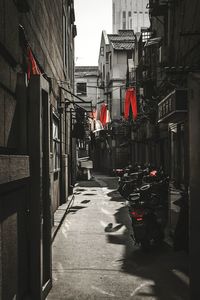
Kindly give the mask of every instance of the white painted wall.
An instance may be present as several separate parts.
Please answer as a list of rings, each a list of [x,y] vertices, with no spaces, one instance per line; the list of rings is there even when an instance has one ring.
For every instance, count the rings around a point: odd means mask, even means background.
[[[77,74],[75,76],[75,94],[77,94],[77,83],[81,82],[85,82],[87,85],[87,94],[86,96],[82,95],[77,95],[80,96],[83,100],[88,101],[92,101],[92,105],[95,106],[98,101],[98,97],[97,80],[97,76],[89,76],[89,75],[84,77]]]

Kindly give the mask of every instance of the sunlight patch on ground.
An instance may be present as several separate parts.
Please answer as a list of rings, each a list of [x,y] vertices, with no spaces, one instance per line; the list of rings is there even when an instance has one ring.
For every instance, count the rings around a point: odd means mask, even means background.
[[[100,223],[104,229],[107,225],[107,223],[101,220]]]
[[[101,208],[101,210],[104,214],[109,215],[113,215],[113,212],[109,212],[109,211],[103,208]]]
[[[153,281],[150,281],[143,283],[138,286],[131,294],[130,296],[132,297],[136,295],[141,289],[148,287],[149,288],[150,286],[150,289],[153,284],[154,286],[154,282]]]
[[[91,286],[92,289],[97,291],[101,294],[113,297],[114,297],[116,296],[112,293],[109,293],[97,287],[93,286]]]

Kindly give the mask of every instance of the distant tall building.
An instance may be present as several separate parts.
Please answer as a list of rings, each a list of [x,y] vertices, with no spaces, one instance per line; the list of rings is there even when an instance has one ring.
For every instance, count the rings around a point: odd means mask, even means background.
[[[146,28],[150,26],[149,18],[149,14],[148,10],[147,5],[149,2],[149,0],[113,0],[113,33],[117,33],[120,29],[126,30],[127,29],[133,29],[135,33],[140,31],[142,27],[146,27]]]

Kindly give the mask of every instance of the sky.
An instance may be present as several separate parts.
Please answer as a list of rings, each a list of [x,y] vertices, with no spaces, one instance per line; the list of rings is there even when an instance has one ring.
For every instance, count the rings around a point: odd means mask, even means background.
[[[76,20],[75,23],[77,26],[77,35],[75,38],[75,64],[78,66],[98,66],[98,59],[101,37],[102,30],[106,30],[107,33],[112,33],[112,0],[74,0],[75,8],[75,16]]]

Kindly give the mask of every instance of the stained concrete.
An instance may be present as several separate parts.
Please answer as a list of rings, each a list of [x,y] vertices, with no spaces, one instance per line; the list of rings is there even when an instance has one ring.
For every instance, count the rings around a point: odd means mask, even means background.
[[[189,299],[188,292],[189,294],[188,263],[188,259],[186,254],[182,252],[174,252],[172,248],[165,242],[161,247],[152,249],[149,253],[145,253],[136,245],[131,237],[131,226],[127,210],[124,199],[116,192],[117,182],[116,178],[113,178],[97,175],[93,181],[84,182],[80,182],[75,189],[75,198],[67,215],[62,225],[55,238],[53,246],[53,287],[47,299],[49,300],[100,299],[136,299],[184,300]]]

